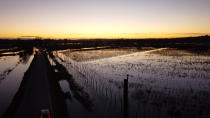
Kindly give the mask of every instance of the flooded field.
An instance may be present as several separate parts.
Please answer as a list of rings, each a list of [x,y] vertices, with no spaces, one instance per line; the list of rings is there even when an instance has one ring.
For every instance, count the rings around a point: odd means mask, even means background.
[[[28,68],[33,58],[32,54],[22,53],[21,54],[12,56],[1,56],[0,59],[0,97],[0,118],[4,114],[10,105],[13,99],[19,88],[24,75],[24,73]],[[10,53],[15,53],[16,52],[12,52]],[[9,53],[11,52],[7,52]],[[32,52],[33,54],[33,51]]]
[[[81,88],[82,94],[86,94],[83,97],[87,99],[86,103],[82,102],[81,98],[75,96],[71,96],[71,99],[66,99],[66,103],[69,117],[85,117],[94,118],[92,117],[108,118],[123,117],[124,113],[127,112],[129,118],[153,118],[155,117],[160,118],[165,117],[170,118],[179,117],[208,118],[210,115],[210,52],[203,54],[194,53],[193,51],[182,50],[166,48],[161,48],[157,49],[153,49],[140,51],[136,49],[116,49],[100,50],[78,51],[74,52],[70,50],[64,51],[59,51],[53,53],[57,61],[64,66],[75,82],[73,83]],[[71,83],[71,86],[67,80],[61,80],[59,83],[64,93],[75,94]],[[124,85],[124,81],[127,77],[128,74],[128,101],[125,101],[126,99],[123,93]],[[49,59],[52,65],[56,64],[53,60]]]
[[[108,49],[98,50],[82,51],[74,51],[68,50],[70,51],[65,51],[63,52],[64,54],[69,56],[72,59],[79,62],[86,61],[95,60],[104,58],[113,57],[121,55],[131,54],[132,53],[140,51],[136,48],[122,48],[120,49]],[[68,54],[71,53],[70,55]]]

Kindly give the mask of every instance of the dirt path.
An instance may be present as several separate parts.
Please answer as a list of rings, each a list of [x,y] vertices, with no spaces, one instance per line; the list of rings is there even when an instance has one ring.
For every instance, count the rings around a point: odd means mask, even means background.
[[[47,73],[46,62],[45,58],[43,54],[39,53],[38,55],[34,57],[35,59],[36,57],[35,62],[32,66],[29,76],[29,80],[26,87],[26,91],[24,93],[23,100],[22,98],[21,104],[18,110],[17,117],[18,118],[40,118],[41,115],[40,112],[41,109],[49,109],[51,113],[52,111],[52,106],[51,102],[49,85],[48,80]]]

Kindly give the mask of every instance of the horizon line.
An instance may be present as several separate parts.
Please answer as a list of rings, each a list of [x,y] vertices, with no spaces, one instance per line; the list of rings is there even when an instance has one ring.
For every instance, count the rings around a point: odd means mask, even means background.
[[[171,38],[177,38],[190,37],[194,37],[210,35],[210,33],[171,33],[167,32],[165,33],[161,32],[157,33],[153,32],[150,32],[146,33],[102,33],[107,35],[105,35],[94,33],[69,33],[69,36],[65,35],[56,35],[58,36],[52,34],[52,35],[45,34],[41,35],[19,35],[4,36],[4,34],[0,34],[0,39],[33,39],[37,38],[44,39],[154,39]]]
[[[143,39],[170,39],[185,38],[191,38],[206,37],[210,37],[210,35],[209,34],[205,34],[203,35],[195,36],[191,36],[175,37],[164,37],[158,38],[152,37],[154,38],[150,37],[152,38],[43,38],[39,36],[20,36],[23,38],[18,37],[20,38],[1,38],[0,36],[0,40],[19,40],[17,39],[24,40],[34,40],[38,39],[43,40],[136,40],[140,39],[138,40]],[[29,38],[24,38],[27,37]]]

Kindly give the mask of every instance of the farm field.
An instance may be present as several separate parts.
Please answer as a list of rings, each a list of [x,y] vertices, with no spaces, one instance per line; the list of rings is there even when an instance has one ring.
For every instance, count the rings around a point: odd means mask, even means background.
[[[206,118],[210,115],[209,108],[210,103],[208,99],[210,96],[210,55],[209,51],[204,54],[191,51],[172,48],[157,48],[159,49],[154,49],[139,51],[135,49],[108,49],[72,52],[71,50],[67,51],[56,51],[53,53],[58,61],[66,68],[76,82],[89,96],[92,106],[90,105],[92,112],[86,112],[84,107],[79,105],[79,101],[75,98],[72,100],[66,102],[69,110],[76,114],[68,114],[75,117],[78,115],[93,117],[123,117],[123,112],[124,108],[123,101],[123,80],[127,78],[128,74],[128,113],[130,117],[142,117],[149,118],[155,116],[172,118],[175,117],[189,117],[193,116]],[[66,80],[60,81],[60,85],[64,91],[72,92]],[[55,64],[52,60],[50,64]],[[84,112],[84,114],[79,114],[79,112]]]
[[[11,104],[14,98],[14,97],[19,89],[21,83],[24,75],[33,59],[33,55],[27,54],[26,55],[22,55],[6,56],[1,56],[0,59],[0,96],[0,118],[3,115]]]

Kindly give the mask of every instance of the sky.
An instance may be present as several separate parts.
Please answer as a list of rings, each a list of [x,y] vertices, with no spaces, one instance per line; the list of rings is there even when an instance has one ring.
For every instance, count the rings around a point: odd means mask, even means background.
[[[210,9],[210,0],[0,0],[0,38],[16,38],[24,36],[39,36],[45,38],[121,38],[151,38],[174,37],[194,36],[210,34],[210,17],[209,13]]]

